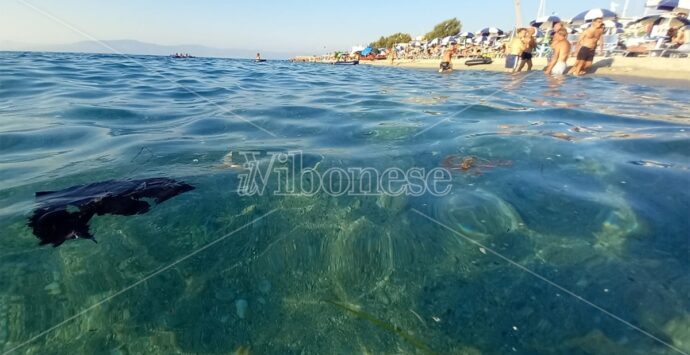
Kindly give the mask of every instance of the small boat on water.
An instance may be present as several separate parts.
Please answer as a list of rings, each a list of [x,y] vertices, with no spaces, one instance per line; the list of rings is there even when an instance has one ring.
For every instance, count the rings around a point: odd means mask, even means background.
[[[170,56],[170,57],[174,59],[180,59],[195,58],[195,57],[188,54],[183,54],[177,53]]]
[[[265,59],[255,59],[255,62],[260,63],[268,61]]]
[[[332,64],[337,65],[357,65],[359,64],[359,60],[356,60],[352,61],[343,61],[335,62]]]

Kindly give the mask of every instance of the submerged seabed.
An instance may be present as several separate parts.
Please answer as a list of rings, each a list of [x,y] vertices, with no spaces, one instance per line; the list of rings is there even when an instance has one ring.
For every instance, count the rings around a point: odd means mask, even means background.
[[[353,67],[211,59],[173,60],[166,58],[95,55],[0,53],[0,334],[0,350],[8,351],[41,334],[16,352],[41,354],[106,353],[228,353],[246,350],[259,354],[389,353],[524,354],[671,354],[690,351],[690,246],[688,238],[690,90],[617,83],[607,78],[547,79],[542,74],[510,76],[497,73],[464,72],[447,75],[390,68]],[[228,153],[244,151],[302,151],[316,167],[434,168],[442,166],[449,156],[470,156],[511,163],[479,171],[454,171],[451,195],[417,197],[237,196],[239,170],[228,159]],[[76,240],[59,248],[41,247],[25,223],[33,208],[33,192],[110,179],[138,178],[169,176],[195,184],[196,190],[177,197],[138,217],[100,216],[90,222],[99,244]],[[224,235],[225,240],[120,293],[116,293]],[[115,294],[114,298],[44,334],[40,333]],[[236,232],[232,232],[276,208],[276,212]],[[518,263],[544,280],[507,261]],[[573,297],[574,293],[601,309]]]

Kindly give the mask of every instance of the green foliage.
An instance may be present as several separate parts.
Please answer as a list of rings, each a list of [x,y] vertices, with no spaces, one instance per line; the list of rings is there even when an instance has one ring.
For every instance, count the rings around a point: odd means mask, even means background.
[[[373,48],[390,48],[399,43],[409,43],[412,39],[410,35],[406,33],[396,33],[387,37],[382,36],[376,41],[370,44]]]
[[[453,36],[459,34],[462,28],[462,24],[457,18],[453,18],[442,22],[436,25],[433,30],[425,35],[425,39],[430,40],[436,38],[441,38],[449,36]]]

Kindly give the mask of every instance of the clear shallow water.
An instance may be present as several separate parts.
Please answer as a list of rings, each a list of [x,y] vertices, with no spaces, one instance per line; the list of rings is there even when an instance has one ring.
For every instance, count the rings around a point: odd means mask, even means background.
[[[19,353],[227,353],[246,346],[254,353],[368,353],[563,354],[673,354],[675,350],[619,321],[624,320],[682,351],[690,352],[690,246],[688,238],[690,94],[687,90],[618,83],[602,77],[551,81],[541,75],[521,76],[476,72],[447,75],[390,68],[352,67],[211,59],[175,61],[165,58],[92,55],[0,53],[0,339],[0,350],[7,351],[275,208],[272,214],[25,345]],[[320,167],[439,168],[449,156],[471,156],[511,164],[481,171],[454,171],[451,194],[441,197],[238,196],[238,170],[228,165],[227,153],[251,150],[264,152],[300,150]],[[111,179],[142,178],[157,176],[179,178],[197,187],[139,216],[98,216],[90,222],[99,244],[76,240],[58,248],[40,247],[25,222],[34,206],[33,192]],[[616,315],[618,320],[465,239],[473,240]],[[456,231],[432,222],[424,214]]]

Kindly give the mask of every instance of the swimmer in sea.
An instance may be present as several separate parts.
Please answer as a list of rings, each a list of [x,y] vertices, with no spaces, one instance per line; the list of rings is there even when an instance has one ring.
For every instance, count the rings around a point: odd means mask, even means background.
[[[448,72],[452,71],[452,58],[457,52],[457,43],[453,42],[450,45],[450,47],[446,49],[443,53],[442,57],[442,61],[440,65],[439,73]]]
[[[548,65],[545,69],[545,74],[557,75],[561,75],[565,74],[567,66],[567,60],[570,54],[571,46],[567,39],[567,30],[564,28],[560,28],[554,35],[554,39],[552,46],[553,53],[550,61]]]

